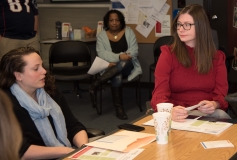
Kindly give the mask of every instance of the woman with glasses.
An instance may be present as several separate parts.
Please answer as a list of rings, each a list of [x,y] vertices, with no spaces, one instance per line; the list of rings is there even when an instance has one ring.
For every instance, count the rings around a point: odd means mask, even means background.
[[[202,6],[195,4],[184,7],[180,12],[179,12],[173,23],[172,27],[174,39],[174,43],[170,46],[166,45],[161,47],[162,52],[157,63],[155,74],[155,86],[152,97],[151,104],[153,109],[157,112],[156,104],[164,102],[174,103],[172,115],[172,120],[180,122],[185,121],[185,118],[189,115],[206,116],[218,118],[230,118],[228,114],[224,111],[228,108],[228,103],[223,99],[227,94],[228,89],[227,74],[225,63],[225,57],[224,53],[216,49],[213,40],[209,21]],[[191,111],[187,111],[186,107],[197,105],[198,107]]]

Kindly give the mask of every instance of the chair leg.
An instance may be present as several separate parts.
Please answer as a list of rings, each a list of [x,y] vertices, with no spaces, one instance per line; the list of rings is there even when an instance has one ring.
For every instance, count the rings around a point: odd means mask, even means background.
[[[65,90],[61,92],[64,93],[71,93],[75,91],[76,91],[76,95],[78,99],[80,97],[81,99],[82,96],[80,92],[79,93],[80,88],[79,90],[79,86],[78,82],[74,82],[73,85],[73,89],[71,90]]]
[[[96,108],[97,114],[100,115],[102,114],[102,85],[99,86],[99,93],[100,91],[99,96],[99,100],[100,98],[99,102],[99,106],[98,103],[98,98],[97,96],[98,94],[97,95],[98,89],[97,92],[95,92],[95,99],[92,100],[93,106],[93,108]]]
[[[152,90],[151,77],[151,70],[149,73],[149,99],[151,99],[152,95],[151,94]]]
[[[80,90],[78,82],[75,82],[74,85],[74,90],[76,90],[77,99],[80,98],[82,98],[82,94],[78,91]]]
[[[141,113],[143,111],[141,105],[141,92],[140,79],[136,81],[136,102],[140,110]]]

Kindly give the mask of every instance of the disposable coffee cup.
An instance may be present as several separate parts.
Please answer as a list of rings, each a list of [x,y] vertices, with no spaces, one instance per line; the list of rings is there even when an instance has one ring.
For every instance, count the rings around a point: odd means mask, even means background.
[[[158,112],[167,112],[171,114],[170,121],[170,126],[169,131],[171,131],[172,116],[172,114],[173,104],[171,103],[159,103],[156,105],[157,107]]]
[[[173,104],[171,103],[159,103],[156,105],[157,107],[158,112],[170,112],[168,113],[172,114]]]
[[[152,114],[153,116],[154,122],[154,126],[156,134],[156,140],[158,144],[167,144],[168,142],[168,135],[171,123],[170,124],[171,118],[171,114],[168,112],[157,112]]]

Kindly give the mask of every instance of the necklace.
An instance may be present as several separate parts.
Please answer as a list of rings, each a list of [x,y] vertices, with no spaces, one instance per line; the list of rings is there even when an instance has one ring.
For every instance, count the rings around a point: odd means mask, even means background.
[[[117,39],[118,37],[119,32],[115,34],[116,33],[112,33],[110,32],[114,37],[114,39]]]

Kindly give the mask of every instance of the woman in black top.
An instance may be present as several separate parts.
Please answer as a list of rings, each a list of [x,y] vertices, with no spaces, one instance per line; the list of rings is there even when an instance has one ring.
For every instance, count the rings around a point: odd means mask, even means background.
[[[22,47],[11,51],[2,57],[0,65],[0,88],[4,89],[10,98],[13,104],[13,108],[22,130],[23,136],[23,142],[20,150],[20,154],[23,159],[52,159],[60,157],[73,151],[72,146],[80,147],[82,145],[88,142],[88,139],[86,129],[73,115],[62,94],[56,90],[54,83],[54,78],[48,74],[42,65],[42,61],[38,53],[35,49]]]
[[[131,28],[127,27],[126,28],[124,16],[120,11],[116,10],[109,10],[104,17],[104,30],[100,32],[97,37],[96,50],[99,57],[109,62],[109,66],[95,82],[91,85],[89,90],[91,94],[94,103],[94,96],[97,89],[100,84],[106,82],[110,79],[112,87],[111,86],[113,100],[116,111],[116,116],[120,119],[126,119],[128,118],[123,108],[122,101],[122,86],[121,82],[122,78],[127,77],[128,81],[132,80],[134,78],[138,75],[142,73],[141,67],[139,62],[137,58],[138,54],[138,47],[135,35]]]

